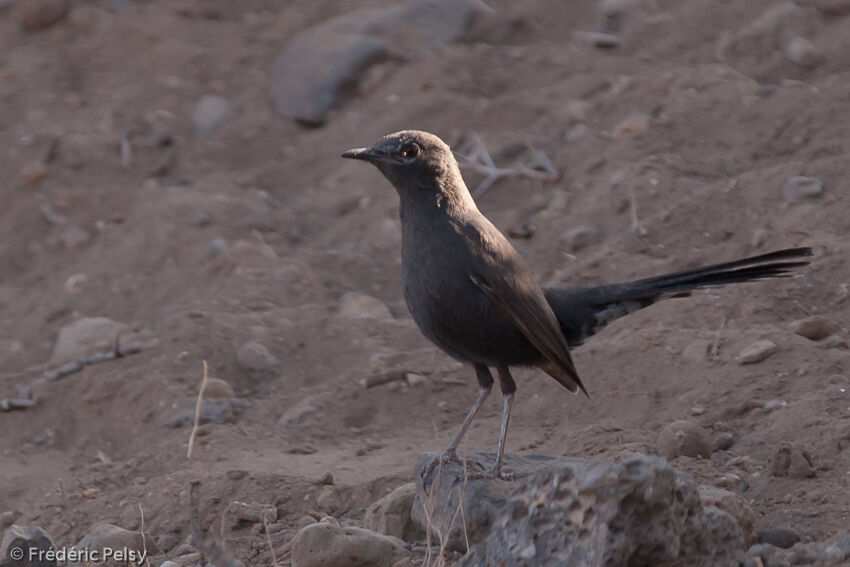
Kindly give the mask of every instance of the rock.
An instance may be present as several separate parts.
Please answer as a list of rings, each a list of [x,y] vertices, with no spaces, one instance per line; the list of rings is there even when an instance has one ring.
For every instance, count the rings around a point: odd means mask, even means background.
[[[649,132],[650,124],[650,118],[648,114],[642,113],[635,113],[627,117],[618,123],[613,127],[611,136],[615,140],[629,140],[641,137]]]
[[[281,363],[281,361],[271,353],[267,347],[260,343],[255,341],[248,341],[239,348],[237,352],[237,363],[242,370],[250,374],[270,374],[277,370]]]
[[[330,522],[321,522],[306,526],[297,532],[291,543],[291,557],[292,567],[392,567],[393,564],[410,556],[410,552],[402,541],[395,537],[382,535],[363,528],[353,527],[341,527]]]
[[[707,430],[693,422],[683,420],[674,422],[663,428],[659,435],[656,447],[660,454],[667,458],[674,458],[678,456],[709,458],[712,452],[712,445],[711,438]]]
[[[712,447],[713,451],[725,451],[729,449],[734,445],[735,441],[733,434],[728,432],[724,432],[714,437],[712,443]]]
[[[382,302],[375,298],[360,292],[347,292],[339,299],[339,316],[346,318],[355,318],[391,319],[392,315],[388,307]]]
[[[788,407],[787,401],[783,400],[774,399],[766,402],[763,406],[764,410],[769,413]]]
[[[814,7],[821,12],[829,16],[840,17],[850,14],[850,0],[813,0]]]
[[[850,534],[846,534],[836,539],[835,542],[827,546],[825,550],[825,554],[834,561],[842,561],[850,556]]]
[[[0,565],[12,567],[56,567],[56,561],[30,562],[28,558],[37,556],[54,548],[54,544],[47,532],[39,526],[35,525],[24,526],[10,525],[3,533],[2,541],[0,541]],[[19,558],[14,556],[20,554]]]
[[[69,0],[17,0],[13,8],[13,17],[25,28],[32,30],[46,29],[58,22],[66,15],[69,7]]]
[[[207,246],[209,256],[214,257],[218,256],[222,254],[227,251],[228,247],[227,241],[222,238],[215,238],[210,240]]]
[[[806,338],[815,341],[823,339],[835,333],[839,330],[839,326],[835,322],[820,316],[814,315],[790,323],[789,327],[793,332]]]
[[[751,541],[753,534],[753,529],[755,521],[755,515],[749,504],[742,498],[733,492],[712,486],[704,485],[698,486],[698,492],[702,506],[707,507],[712,506],[724,511],[733,517],[741,528],[745,544]]]
[[[214,399],[204,399],[202,403],[199,419],[199,424],[229,424],[236,423],[239,417],[249,405],[247,401],[235,398],[216,398]],[[171,418],[164,422],[164,425],[177,428],[193,424],[195,417],[195,410],[193,405],[192,409],[187,409],[175,415]]]
[[[562,235],[562,242],[572,251],[577,251],[583,248],[599,241],[600,237],[598,230],[592,227],[582,225],[568,230]]]
[[[819,197],[823,192],[823,184],[819,179],[811,177],[800,176],[790,177],[784,186],[784,195],[786,200],[794,203],[798,203],[808,199]]]
[[[755,544],[748,550],[747,555],[751,557],[757,557],[763,560],[762,565],[765,567],[791,567],[793,563],[793,553],[769,544]]]
[[[475,10],[475,2],[459,0],[411,0],[374,9],[357,10],[323,22],[296,35],[284,48],[274,62],[270,77],[270,94],[278,113],[306,125],[317,126],[325,122],[330,111],[342,104],[356,92],[356,86],[369,67],[388,58],[415,58],[428,51],[424,46],[449,44],[458,39],[465,30]]]
[[[286,410],[278,420],[278,424],[285,429],[303,422],[308,418],[318,413],[318,409],[302,400],[303,401]]]
[[[210,399],[219,398],[236,398],[235,393],[232,385],[226,381],[218,378],[208,378],[204,393],[204,398]]]
[[[423,538],[424,533],[412,519],[411,515],[416,489],[415,483],[410,483],[401,486],[369,506],[365,514],[364,523],[366,527],[381,534],[394,536],[404,541],[416,541]]]
[[[773,476],[780,477],[807,478],[815,476],[815,473],[811,458],[807,451],[799,447],[786,443],[782,443],[779,447],[770,461],[770,469]]]
[[[683,357],[688,360],[697,363],[703,362],[708,358],[709,352],[713,344],[713,341],[706,339],[696,339],[690,343],[683,349],[682,354]]]
[[[16,510],[9,510],[0,514],[0,534],[10,526],[21,516],[21,512]],[[4,556],[1,548],[0,550],[0,557]]]
[[[801,540],[800,534],[791,528],[771,528],[759,531],[756,541],[761,544],[768,544],[783,549],[788,549]]]
[[[819,346],[825,349],[830,349],[835,348],[846,349],[850,348],[850,343],[843,337],[836,335],[830,335],[821,342]]]
[[[779,347],[772,340],[764,339],[751,344],[745,348],[736,356],[736,360],[741,364],[749,364],[761,362],[773,354],[779,351]]]
[[[153,537],[145,532],[144,536],[138,531],[129,531],[118,526],[106,523],[101,523],[93,526],[90,530],[76,545],[76,549],[103,550],[107,548],[114,550],[126,550],[133,555],[128,558],[135,558],[134,563],[139,564],[146,563],[141,554],[146,553],[146,557],[161,555]],[[108,561],[100,563],[105,565],[116,564],[124,565],[128,561],[120,562],[116,557],[114,561]],[[69,567],[74,567],[81,564],[69,562]]]
[[[99,352],[108,352],[114,350],[117,340],[124,341],[131,333],[130,327],[123,323],[117,322],[105,317],[90,317],[76,320],[60,329],[50,360],[55,363],[60,363],[83,358]]]
[[[24,165],[19,174],[19,180],[22,185],[36,185],[46,178],[48,171],[46,164],[41,161],[33,161]]]
[[[413,517],[425,530],[427,506],[433,529],[448,536],[447,549],[465,551],[464,530],[457,519],[452,530],[447,529],[461,504],[472,551],[458,562],[462,566],[495,565],[527,566],[550,565],[656,565],[681,563],[694,567],[732,564],[730,560],[744,550],[742,531],[735,519],[721,509],[702,507],[695,483],[689,477],[679,474],[666,462],[656,457],[639,456],[619,463],[596,462],[560,457],[506,455],[505,470],[516,476],[514,483],[472,475],[466,479],[461,465],[452,462],[437,467],[438,454],[423,454],[417,461]],[[475,472],[492,464],[493,454],[474,452],[466,455],[467,462]],[[427,482],[422,477],[429,470]]]
[[[823,57],[810,41],[802,37],[793,37],[786,46],[785,54],[788,59],[797,65],[810,68],[815,67],[822,62]]]
[[[228,510],[231,517],[233,519],[234,527],[238,526],[242,522],[262,524],[266,522],[270,524],[277,521],[278,515],[277,509],[274,505],[235,501],[231,503]]]
[[[231,103],[225,98],[215,94],[206,94],[197,101],[192,114],[192,119],[196,136],[201,138],[206,137],[213,133],[230,113]]]
[[[341,504],[341,499],[338,490],[332,486],[323,486],[319,494],[316,499],[316,505],[320,511],[330,514],[334,514],[339,508]]]

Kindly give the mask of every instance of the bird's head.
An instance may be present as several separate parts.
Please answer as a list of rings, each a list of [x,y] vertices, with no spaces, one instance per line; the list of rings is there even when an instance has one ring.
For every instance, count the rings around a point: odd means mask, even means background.
[[[375,165],[394,186],[402,198],[417,196],[436,195],[465,198],[469,195],[450,147],[438,137],[430,133],[416,130],[405,130],[384,136],[371,147],[353,149],[343,153],[342,157],[367,161]]]

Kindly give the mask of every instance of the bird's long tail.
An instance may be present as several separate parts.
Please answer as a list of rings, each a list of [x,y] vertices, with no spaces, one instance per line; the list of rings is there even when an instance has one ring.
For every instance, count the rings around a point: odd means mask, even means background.
[[[808,265],[810,261],[801,259],[812,255],[812,248],[803,247],[787,249],[734,261],[614,285],[546,289],[545,294],[561,326],[570,346],[576,346],[600,330],[611,321],[654,303],[662,298],[688,296],[692,290],[728,284],[792,276],[797,268]]]

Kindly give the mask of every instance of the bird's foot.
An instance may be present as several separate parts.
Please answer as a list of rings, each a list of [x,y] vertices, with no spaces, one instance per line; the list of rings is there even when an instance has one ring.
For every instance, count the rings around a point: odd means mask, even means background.
[[[517,477],[514,473],[504,471],[499,467],[495,466],[485,471],[467,473],[467,479],[472,480],[482,480],[480,479],[491,480],[498,479],[510,482],[516,481]]]
[[[452,463],[460,465],[464,467],[465,475],[467,476],[484,474],[482,471],[469,471],[470,468],[482,469],[482,467],[478,462],[473,460],[469,461],[463,457],[459,456],[454,448],[449,448],[439,457],[430,462],[428,466],[422,473],[422,478],[425,485],[431,484],[432,476],[433,472],[445,465]]]

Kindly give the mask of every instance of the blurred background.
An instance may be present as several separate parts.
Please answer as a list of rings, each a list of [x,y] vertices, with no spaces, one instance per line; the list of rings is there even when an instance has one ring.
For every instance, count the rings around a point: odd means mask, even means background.
[[[480,207],[510,238],[543,283],[568,285],[620,281],[792,246],[814,246],[817,257],[802,278],[716,290],[661,304],[616,322],[574,354],[591,400],[570,396],[542,373],[522,370],[507,451],[613,459],[636,453],[656,453],[658,432],[682,418],[734,440],[710,459],[677,458],[673,463],[699,480],[742,493],[755,511],[754,530],[791,527],[800,538],[822,542],[847,527],[850,508],[850,374],[847,339],[850,226],[850,2],[749,0],[408,1],[248,0],[0,0],[0,402],[0,513],[5,523],[38,524],[60,545],[75,543],[99,521],[138,531],[141,522],[169,558],[195,552],[180,546],[191,530],[188,482],[200,478],[202,528],[222,537],[233,556],[247,564],[272,562],[262,523],[227,512],[233,500],[276,508],[269,540],[282,549],[300,526],[327,514],[360,526],[366,506],[411,476],[418,453],[444,449],[477,392],[472,371],[453,362],[420,336],[401,299],[397,196],[375,169],[339,159],[340,153],[406,127],[433,131],[453,146]],[[471,430],[466,447],[494,449],[501,404],[490,401]],[[192,459],[185,456],[205,359],[210,378]],[[777,346],[764,360],[742,365],[738,353],[765,339]],[[786,449],[804,456],[808,466],[788,471],[774,465]]]

